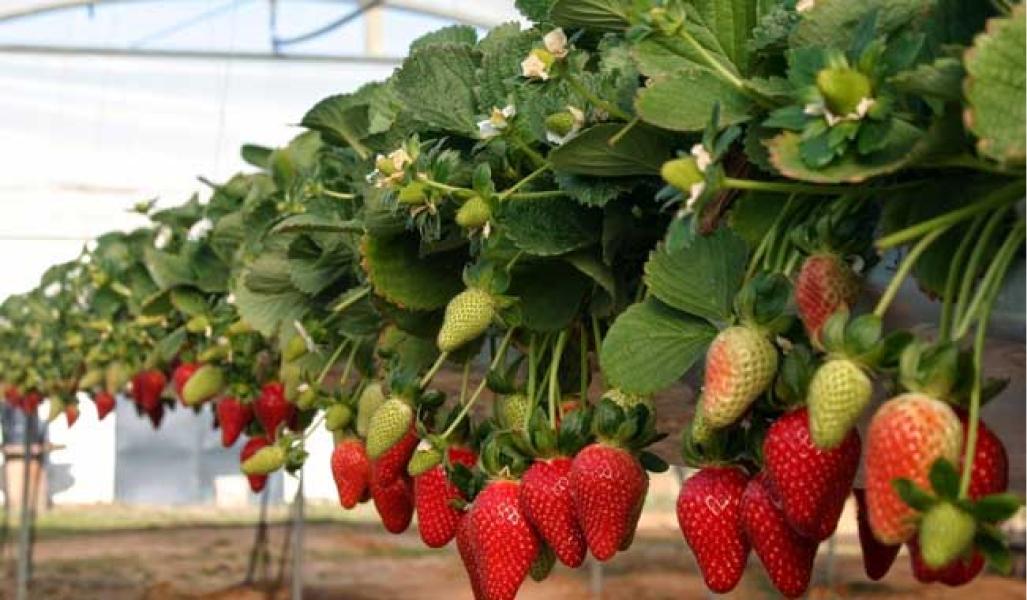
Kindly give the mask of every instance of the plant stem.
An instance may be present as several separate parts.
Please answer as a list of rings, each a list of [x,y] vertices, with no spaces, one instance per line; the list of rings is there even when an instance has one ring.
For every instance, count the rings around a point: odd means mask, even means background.
[[[960,497],[965,498],[968,492],[973,468],[979,429],[983,358],[983,351],[987,333],[987,328],[993,306],[1000,290],[1002,278],[998,277],[990,283],[987,298],[982,307],[980,317],[977,322],[973,351],[974,380],[971,388],[967,435],[960,485]],[[1009,247],[1014,250],[1019,247],[1024,231],[1024,222],[1020,221],[1003,246],[1002,251]],[[1001,259],[1007,268],[1014,253],[1008,252]],[[1005,273],[1005,268],[1000,271]]]
[[[980,214],[993,210],[1017,200],[1023,196],[1024,181],[1017,181],[1002,187],[981,200],[961,208],[917,224],[878,239],[875,246],[880,250],[888,249],[920,237],[941,226],[952,225]]]
[[[369,294],[371,290],[371,286],[365,286],[360,291],[348,298],[347,298],[330,309],[335,313],[341,313]]]
[[[537,337],[535,333],[531,333],[529,340],[528,367],[527,396],[532,399],[534,398],[537,380],[536,347]]]
[[[846,186],[807,184],[776,181],[765,181],[724,177],[721,181],[721,186],[732,189],[795,194],[830,195],[841,194],[851,189]]]
[[[579,322],[580,367],[579,372],[580,387],[579,406],[583,408],[586,404],[590,372],[588,356],[588,336],[584,322]]]
[[[531,200],[552,198],[570,196],[567,192],[560,190],[553,190],[549,191],[545,191],[527,192],[515,193],[509,196],[510,199],[515,200]]]
[[[537,167],[541,167],[546,166],[546,159],[538,152],[532,148],[513,130],[509,130],[510,134],[505,137],[514,143],[514,145],[527,155],[533,164]]]
[[[340,387],[344,387],[348,379],[354,363],[356,354],[360,346],[359,343],[354,342],[349,354],[340,379]]]
[[[429,179],[427,176],[423,176],[418,179],[420,181],[429,187],[454,195],[460,197],[470,198],[477,194],[472,189],[449,185]]]
[[[976,244],[963,271],[963,276],[961,285],[956,296],[956,302],[953,317],[955,327],[965,318],[967,302],[971,300],[971,290],[980,273],[980,264],[987,248],[991,246],[992,240],[1006,212],[1000,209],[989,217],[980,235],[976,237]]]
[[[545,164],[518,181],[513,185],[499,194],[497,198],[501,201],[513,194],[519,189],[531,181],[551,168],[551,165]]]
[[[568,337],[568,332],[565,328],[558,335],[551,359],[551,375],[549,381],[549,393],[548,402],[550,427],[556,428],[557,404],[557,398],[560,394],[559,383],[559,369],[563,353]]]
[[[461,386],[459,401],[460,406],[464,404],[466,399],[468,385],[472,361],[469,359],[466,360],[462,371]]]
[[[617,145],[625,135],[641,122],[641,118],[639,116],[635,116],[621,129],[615,134],[609,138],[608,143],[611,147]]]
[[[323,366],[316,380],[317,385],[321,385],[331,368],[341,355],[342,352],[349,342],[348,338],[343,340],[337,347],[336,349]],[[354,342],[354,348],[358,345]]]
[[[746,280],[750,279],[755,273],[757,266],[776,236],[782,222],[789,211],[797,195],[793,194],[789,196],[784,206],[760,241],[751,258],[745,277]]]
[[[685,41],[699,55],[709,68],[723,80],[750,97],[752,96],[751,91],[747,89],[742,79],[737,75],[728,69],[718,60],[712,55],[685,29],[681,28],[679,31],[679,37]]]
[[[441,352],[435,362],[419,382],[419,387],[422,389],[428,385],[441,367],[448,356],[449,352]]]
[[[610,115],[616,118],[624,121],[628,121],[632,120],[632,116],[628,114],[612,103],[600,98],[589,89],[580,81],[568,73],[564,73],[563,79],[580,95],[597,107],[603,110]]]
[[[504,356],[512,338],[515,329],[511,328],[506,332],[497,352],[491,362],[488,370],[475,390],[472,395],[463,406],[460,412],[450,425],[441,436],[443,440],[447,439],[467,415],[483,391],[486,386],[488,378],[488,373],[495,369]]]
[[[953,325],[953,309],[955,305],[956,288],[959,274],[963,269],[967,254],[974,239],[976,239],[980,228],[984,222],[983,214],[975,218],[956,250],[950,264],[942,300],[942,308],[939,323],[939,340],[944,340],[949,338]]]
[[[975,317],[985,302],[985,297],[990,294],[997,295],[1001,287],[1004,276],[1017,250],[1023,242],[1025,228],[1022,219],[1006,238],[985,275],[982,283],[962,318],[959,322],[953,334],[955,340],[961,339],[968,331]]]
[[[326,189],[322,189],[321,192],[323,195],[328,197],[343,200],[349,200],[353,199],[357,196],[352,193],[345,193],[335,192],[331,190]]]
[[[882,318],[897,294],[901,285],[921,255],[934,241],[948,230],[951,224],[933,231],[924,237],[913,246],[903,260],[872,313],[877,317]]]
[[[945,169],[955,167],[961,167],[987,173],[1010,176],[1018,176],[1020,173],[1009,171],[989,162],[981,160],[974,156],[967,154],[963,154],[945,158],[929,163],[921,164],[917,164],[915,168],[938,169]]]

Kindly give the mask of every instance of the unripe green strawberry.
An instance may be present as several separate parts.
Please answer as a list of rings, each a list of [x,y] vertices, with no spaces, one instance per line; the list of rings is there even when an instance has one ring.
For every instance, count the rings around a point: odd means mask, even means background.
[[[497,399],[494,408],[494,414],[502,428],[518,430],[523,429],[527,414],[530,409],[530,403],[528,397],[520,392],[503,396]]]
[[[458,210],[455,216],[455,220],[458,225],[466,229],[476,229],[482,227],[489,222],[491,215],[491,210],[487,202],[479,196],[475,195],[463,203]]]
[[[976,529],[976,524],[972,516],[947,501],[943,501],[936,504],[926,511],[919,526],[919,542],[923,561],[930,568],[940,568],[949,564],[964,552],[972,544]]]
[[[368,431],[371,418],[380,405],[385,402],[385,397],[381,384],[377,382],[372,382],[364,388],[358,401],[356,428],[358,435],[366,438]]]
[[[710,345],[706,357],[706,365],[701,408],[704,420],[710,427],[719,428],[732,424],[745,414],[755,399],[766,390],[773,380],[778,364],[778,355],[773,345],[757,331],[745,326],[732,326],[720,332]]]
[[[347,427],[350,423],[352,419],[353,413],[352,409],[346,404],[334,404],[325,411],[325,422],[326,428],[330,431],[339,431]]]
[[[807,395],[811,436],[814,443],[819,449],[831,449],[837,447],[845,438],[849,431],[853,428],[872,397],[873,389],[871,380],[857,364],[848,359],[836,359],[829,361],[818,368],[810,383]]]
[[[560,136],[565,136],[573,130],[576,123],[574,115],[567,111],[553,113],[546,117],[545,122],[545,130]]]
[[[221,392],[224,386],[224,377],[221,369],[213,365],[205,364],[193,373],[186,382],[182,391],[182,400],[188,406],[194,406],[213,398]]]
[[[871,96],[872,92],[870,81],[865,75],[853,69],[846,67],[825,68],[816,74],[817,87],[824,99],[826,106],[834,115],[843,116],[858,112],[857,108],[861,100]]]
[[[442,459],[442,454],[438,449],[432,447],[418,450],[417,450],[411,458],[407,466],[407,473],[412,477],[416,477],[428,471],[441,463]]]
[[[105,372],[105,386],[108,393],[115,395],[122,391],[131,377],[131,373],[126,365],[119,361],[115,361],[109,364]]]
[[[88,391],[95,387],[99,386],[104,381],[104,370],[97,368],[92,368],[85,372],[78,382],[78,389],[82,391]]]
[[[452,351],[483,334],[494,319],[495,303],[489,292],[476,288],[469,288],[455,296],[446,307],[442,326],[438,334],[437,341],[438,348],[444,352]]]
[[[191,318],[186,322],[185,327],[186,331],[193,333],[205,333],[210,326],[210,322],[206,317],[199,315]]]
[[[641,404],[652,410],[653,406],[651,396],[626,392],[618,388],[610,388],[604,392],[601,399],[608,399],[612,401],[624,410],[629,410],[636,405]]]
[[[248,475],[267,475],[277,470],[283,466],[286,458],[286,454],[284,449],[277,445],[270,445],[262,448],[244,461],[241,468],[244,474]]]
[[[310,410],[316,406],[318,398],[318,393],[314,386],[304,383],[297,386],[295,401],[296,407],[300,410]]]
[[[419,205],[424,203],[427,197],[426,194],[427,186],[422,182],[414,181],[400,188],[397,197],[398,202],[409,205]]]
[[[698,167],[696,160],[692,157],[680,157],[682,158],[673,159],[664,163],[661,168],[661,175],[666,182],[678,190],[685,194],[690,194],[692,185],[704,182],[705,178],[702,171]]]
[[[227,332],[229,336],[235,336],[245,334],[253,331],[252,327],[249,324],[242,320],[238,320],[228,326]]]
[[[282,356],[285,362],[292,362],[303,356],[309,351],[304,338],[298,334],[289,339],[282,351]]]
[[[204,363],[209,362],[215,362],[227,358],[230,352],[230,346],[218,344],[208,347],[197,355],[197,360]]]
[[[413,409],[407,401],[397,397],[392,397],[379,406],[370,419],[366,445],[368,456],[373,460],[378,458],[403,438],[409,430],[414,418]]]

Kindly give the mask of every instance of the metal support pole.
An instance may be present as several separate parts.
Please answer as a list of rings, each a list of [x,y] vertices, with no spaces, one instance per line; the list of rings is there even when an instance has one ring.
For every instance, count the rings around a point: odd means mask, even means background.
[[[30,559],[29,550],[31,529],[30,492],[30,474],[32,459],[32,434],[35,427],[36,415],[33,413],[26,415],[23,448],[23,466],[21,500],[20,526],[18,552],[17,577],[16,600],[28,600],[28,591],[30,572]]]
[[[305,520],[304,509],[304,478],[302,469],[300,469],[297,491],[294,497],[293,524],[292,532],[293,542],[291,589],[291,600],[302,600],[303,594],[303,562],[304,524]]]
[[[590,592],[592,600],[600,600],[602,597],[602,563],[596,560],[592,560],[590,563]]]
[[[258,564],[262,565],[261,581],[266,584],[268,577],[269,556],[268,549],[268,533],[267,514],[269,495],[269,487],[265,486],[261,494],[259,518],[256,530],[254,543],[250,553],[249,561],[244,583],[251,586],[255,581]]]

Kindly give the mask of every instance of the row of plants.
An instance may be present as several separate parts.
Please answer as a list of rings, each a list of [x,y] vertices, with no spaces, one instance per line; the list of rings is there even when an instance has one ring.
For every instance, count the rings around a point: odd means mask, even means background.
[[[415,513],[424,544],[440,548],[455,539],[476,598],[513,599],[527,575],[542,581],[557,561],[578,568],[589,554],[603,562],[631,546],[652,473],[668,467],[651,445],[668,435],[681,435],[681,460],[699,471],[683,483],[676,512],[709,589],[723,593],[737,586],[752,551],[782,595],[805,594],[818,546],[833,534],[850,493],[859,501],[860,535],[868,577],[882,578],[905,543],[919,581],[965,585],[989,563],[1007,570],[1011,561],[999,525],[1020,509],[1020,499],[1007,492],[1008,463],[1003,445],[980,419],[980,406],[1004,386],[985,377],[982,360],[991,312],[1024,243],[1024,8],[1018,4],[956,0],[518,0],[531,28],[510,22],[480,37],[470,26],[448,27],[419,38],[392,77],[319,102],[301,119],[306,131],[282,148],[245,146],[241,156],[254,167],[173,208],[137,205],[150,226],[101,235],[76,260],[49,268],[36,289],[2,303],[0,371],[8,403],[32,412],[48,398],[51,416],[76,420],[79,398],[92,397],[102,419],[126,390],[135,411],[158,427],[166,410],[210,410],[227,448],[245,437],[239,462],[258,492],[271,472],[303,468],[307,436],[324,426],[336,436],[331,466],[344,509],[371,500],[389,532],[406,531]],[[915,332],[889,325],[890,308],[907,279],[938,305]],[[680,379],[701,368],[702,385],[684,431],[667,431],[653,395],[685,409]],[[460,383],[443,390],[437,380],[443,371]],[[861,463],[866,483],[852,489]],[[872,411],[863,436],[855,424]]]

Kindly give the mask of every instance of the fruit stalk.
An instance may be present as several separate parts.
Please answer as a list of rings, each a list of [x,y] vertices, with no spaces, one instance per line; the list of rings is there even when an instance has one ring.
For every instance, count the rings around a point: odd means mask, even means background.
[[[484,390],[487,383],[487,372],[472,395],[448,428],[442,433],[441,437],[444,441],[453,433],[467,415],[470,409]],[[488,371],[494,370],[498,365],[504,356],[512,338],[515,329],[511,328],[507,332],[502,340],[498,350],[490,364]]]
[[[882,318],[897,294],[901,285],[923,253],[937,239],[949,229],[952,225],[947,225],[932,231],[917,242],[911,249],[900,265],[880,299],[873,312],[875,316]]]

